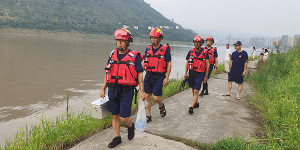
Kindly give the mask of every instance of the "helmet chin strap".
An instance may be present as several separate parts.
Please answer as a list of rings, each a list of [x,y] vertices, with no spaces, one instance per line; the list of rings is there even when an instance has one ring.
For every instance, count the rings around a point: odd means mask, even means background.
[[[116,49],[122,51],[126,49],[127,48],[123,49],[125,48],[118,48]]]

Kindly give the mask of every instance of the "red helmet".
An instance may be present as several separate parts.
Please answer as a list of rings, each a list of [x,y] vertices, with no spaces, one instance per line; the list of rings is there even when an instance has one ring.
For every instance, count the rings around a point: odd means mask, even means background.
[[[206,40],[211,40],[213,45],[214,41],[214,38],[212,36],[208,36],[207,35]]]
[[[163,39],[163,32],[160,30],[162,29],[160,29],[156,27],[157,28],[152,29],[150,32],[149,36],[152,37],[150,36],[157,37]]]
[[[203,37],[200,35],[198,35],[193,38],[193,42],[197,41],[202,42],[204,42]]]
[[[117,29],[114,33],[114,39],[117,40],[117,39],[121,40],[125,40],[131,42],[133,42],[133,38],[132,35],[129,30],[127,30],[124,28],[120,29]]]

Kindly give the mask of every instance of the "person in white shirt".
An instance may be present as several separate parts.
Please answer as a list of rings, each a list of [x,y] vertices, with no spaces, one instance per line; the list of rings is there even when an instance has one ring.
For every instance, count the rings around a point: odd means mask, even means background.
[[[253,57],[252,61],[256,60],[255,59],[255,54],[256,50],[254,46],[253,48],[252,57]]]
[[[226,44],[226,48],[227,48],[225,55],[224,64],[225,62],[225,73],[228,73],[229,71],[229,64],[231,56],[231,50],[229,48],[229,44]]]
[[[266,61],[268,58],[269,53],[267,49],[265,49],[264,56],[263,57],[263,61]]]
[[[264,48],[262,48],[260,55],[260,59],[262,59],[264,55]]]

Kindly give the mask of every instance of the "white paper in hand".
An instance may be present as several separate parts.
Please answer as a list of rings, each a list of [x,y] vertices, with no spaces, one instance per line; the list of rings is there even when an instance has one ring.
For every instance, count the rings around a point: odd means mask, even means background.
[[[146,118],[146,111],[145,107],[149,104],[145,101],[142,101],[140,98],[138,101],[138,111],[136,121],[135,126],[138,131],[143,132],[145,130],[146,126],[147,119]]]

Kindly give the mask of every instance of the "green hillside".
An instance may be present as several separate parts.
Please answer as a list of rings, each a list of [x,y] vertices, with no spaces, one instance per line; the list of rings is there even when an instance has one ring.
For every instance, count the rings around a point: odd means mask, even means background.
[[[113,34],[114,30],[118,28],[122,28],[125,25],[129,26],[128,28],[132,33],[134,37],[148,37],[150,31],[147,26],[153,27],[168,26],[170,29],[162,28],[164,35],[164,39],[176,41],[190,41],[197,34],[192,31],[183,29],[183,27],[178,24],[171,21],[155,10],[143,0],[67,0],[0,0],[0,24],[1,28],[5,27],[16,28],[21,28],[43,30],[65,31],[69,32],[73,30],[83,33],[94,34]],[[138,29],[135,29],[134,26],[138,26]],[[175,29],[177,25],[180,29]]]

